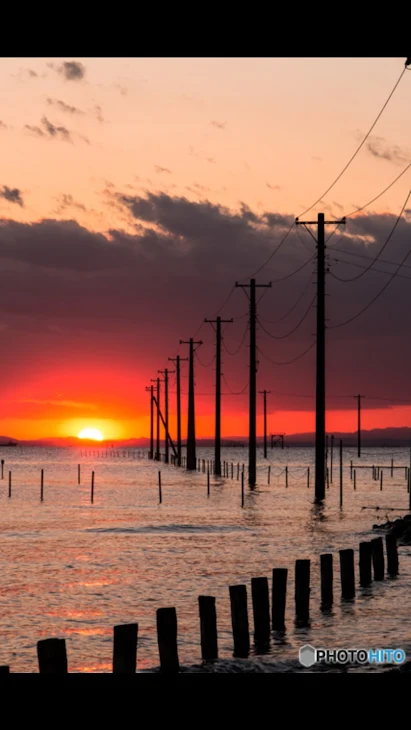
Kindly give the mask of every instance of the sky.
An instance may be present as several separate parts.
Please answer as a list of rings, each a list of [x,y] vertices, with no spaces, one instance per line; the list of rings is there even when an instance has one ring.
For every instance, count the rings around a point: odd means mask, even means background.
[[[149,395],[145,389],[163,368],[175,369],[168,358],[187,357],[189,348],[179,340],[201,339],[195,362],[197,437],[211,437],[214,429],[215,333],[203,318],[234,318],[223,332],[222,432],[225,437],[248,434],[248,298],[236,282],[247,283],[256,270],[257,283],[272,285],[258,291],[258,390],[267,389],[269,433],[300,433],[314,430],[315,376],[315,228],[293,227],[285,242],[264,266],[297,217],[319,199],[348,162],[382,107],[404,67],[405,59],[281,58],[5,58],[0,61],[0,339],[0,434],[20,439],[77,435],[85,427],[98,427],[108,439],[149,436]],[[411,170],[407,170],[391,188],[368,206],[411,162],[410,74],[406,73],[357,157],[334,187],[301,219],[314,221],[320,211],[331,221],[349,215],[346,226],[328,225],[326,297],[327,335],[327,431],[356,430],[356,394],[363,394],[363,429],[411,425],[411,395],[409,380],[411,310],[409,302],[411,255],[392,280],[390,276],[411,248]],[[182,369],[183,435],[186,428],[187,363]],[[170,419],[175,430],[175,374],[170,374]],[[258,397],[258,431],[262,432],[262,395]],[[387,284],[386,291],[362,314],[356,316]],[[369,269],[369,262],[384,247],[376,264]]]

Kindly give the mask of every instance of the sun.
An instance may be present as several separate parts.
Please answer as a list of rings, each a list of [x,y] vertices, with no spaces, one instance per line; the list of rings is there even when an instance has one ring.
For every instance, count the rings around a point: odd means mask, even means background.
[[[99,441],[103,441],[104,439],[103,435],[99,429],[93,428],[86,428],[82,430],[81,430],[77,437],[80,439],[87,439]]]

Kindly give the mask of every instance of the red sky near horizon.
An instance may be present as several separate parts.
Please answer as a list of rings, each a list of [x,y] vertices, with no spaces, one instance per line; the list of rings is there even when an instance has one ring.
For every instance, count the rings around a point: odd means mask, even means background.
[[[2,352],[0,367],[0,433],[17,439],[74,436],[86,427],[99,428],[107,439],[149,436],[149,395],[145,390],[160,369],[175,367],[167,358],[188,355],[188,346],[178,340],[202,339],[196,361],[196,428],[198,438],[214,435],[214,329],[203,318],[235,318],[224,327],[222,436],[245,436],[248,431],[248,367],[247,296],[234,282],[247,282],[276,248],[296,217],[318,198],[340,172],[377,115],[403,68],[404,59],[299,59],[2,59],[0,135],[2,170],[0,181],[0,329]],[[356,431],[356,393],[364,394],[362,424],[364,429],[411,425],[411,395],[409,387],[411,257],[373,306],[345,326],[333,327],[358,314],[385,285],[407,253],[411,240],[411,201],[390,236],[411,186],[411,172],[407,172],[383,195],[337,230],[327,245],[327,431]],[[258,390],[268,389],[268,430],[276,434],[314,431],[315,347],[300,357],[315,339],[315,243],[307,230],[299,226],[256,276],[258,284],[272,282],[272,288],[258,291]],[[312,221],[322,209],[329,219],[338,218],[369,202],[389,185],[411,161],[408,134],[411,118],[408,101],[411,78],[406,72],[390,103],[357,158],[325,199],[305,216]],[[172,430],[175,434],[175,379],[170,375],[170,409]],[[183,436],[186,428],[187,363],[183,367]],[[366,273],[364,269],[389,238],[377,263]],[[259,394],[258,430],[262,434],[262,398]]]

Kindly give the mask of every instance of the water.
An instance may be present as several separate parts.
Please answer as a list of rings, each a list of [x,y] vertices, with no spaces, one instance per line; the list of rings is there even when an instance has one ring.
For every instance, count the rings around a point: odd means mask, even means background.
[[[0,558],[1,629],[0,664],[10,664],[12,672],[37,672],[36,642],[43,637],[65,637],[71,672],[111,672],[112,628],[116,623],[139,622],[138,669],[147,671],[157,666],[156,608],[175,605],[178,618],[179,654],[182,666],[200,663],[200,638],[197,597],[201,594],[216,596],[220,658],[219,671],[234,671],[233,652],[228,585],[246,582],[249,593],[250,629],[252,625],[250,582],[252,576],[271,576],[272,567],[287,567],[289,576],[285,635],[273,637],[269,653],[259,657],[252,653],[247,669],[255,671],[298,670],[298,648],[305,643],[330,647],[402,647],[410,651],[411,619],[408,606],[411,583],[411,547],[400,547],[400,575],[357,591],[355,602],[340,601],[338,549],[355,548],[357,571],[359,542],[374,536],[372,525],[405,514],[409,499],[403,470],[395,469],[391,478],[389,467],[393,456],[395,466],[410,463],[407,449],[365,449],[360,463],[385,465],[382,491],[369,470],[357,470],[357,490],[350,479],[349,459],[358,461],[354,450],[344,452],[344,503],[340,511],[338,453],[334,451],[334,471],[324,508],[313,506],[313,449],[269,449],[269,463],[259,456],[257,489],[252,493],[246,486],[244,509],[241,505],[241,488],[236,465],[247,460],[247,449],[225,449],[222,458],[235,464],[234,479],[211,480],[211,495],[207,497],[207,475],[137,458],[137,451],[107,457],[97,446],[93,457],[74,449],[4,448],[0,456],[5,459],[4,480],[0,482],[0,527],[2,543]],[[310,557],[312,578],[310,628],[296,628],[294,621],[293,578],[294,560]],[[320,612],[319,556],[322,552],[334,552],[335,606],[329,615]],[[163,503],[158,504],[157,468],[162,472]],[[95,471],[94,505],[90,504],[91,470]],[[40,503],[40,470],[44,467],[44,501]],[[213,459],[211,449],[198,449],[198,458]],[[8,470],[12,470],[12,498],[8,499]],[[81,486],[77,485],[77,465],[82,464]],[[267,485],[267,465],[271,462],[271,484]],[[311,481],[307,489],[307,465],[311,465]],[[289,469],[288,489],[285,485],[285,464]],[[362,508],[380,506],[380,510]]]

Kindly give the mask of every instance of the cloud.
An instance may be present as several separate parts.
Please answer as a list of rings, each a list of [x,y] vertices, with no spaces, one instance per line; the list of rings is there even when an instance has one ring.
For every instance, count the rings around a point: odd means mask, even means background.
[[[57,400],[35,399],[23,399],[16,402],[21,403],[34,404],[45,405],[49,405],[58,407],[62,407],[70,409],[79,409],[98,410],[98,408],[95,404],[89,403],[79,402],[68,400]]]
[[[86,208],[84,204],[79,202],[74,199],[72,195],[68,194],[62,194],[58,200],[60,204],[57,212],[60,213],[69,208],[80,210],[85,212]]]
[[[163,173],[171,174],[171,170],[165,167],[162,167],[158,165],[153,166],[155,167],[156,172],[160,174]]]
[[[198,153],[193,146],[189,146],[189,155],[197,157],[199,159],[205,160],[211,164],[215,164],[215,159],[211,157],[205,156]]]
[[[266,187],[270,189],[270,190],[277,191],[281,189],[281,186],[277,185],[273,185],[269,183],[266,183]]]
[[[384,137],[380,137],[374,136],[375,137],[370,137],[366,144],[366,148],[371,155],[377,158],[386,160],[395,164],[400,165],[411,161],[410,153],[396,145],[390,145]]]
[[[65,80],[70,81],[80,81],[84,79],[86,72],[86,67],[82,63],[75,61],[64,61],[61,65],[57,65],[53,63],[49,63],[48,66],[53,69],[62,76]]]
[[[222,130],[226,129],[226,123],[224,122],[220,122],[215,120],[211,120],[213,121],[210,121],[210,125],[215,127],[216,128]]]
[[[71,131],[63,125],[55,124],[51,122],[46,116],[43,116],[41,120],[41,127],[37,125],[30,125],[26,124],[23,129],[34,135],[39,137],[72,143],[74,143],[74,136],[88,144],[90,144],[90,140],[85,136],[79,133]]]
[[[94,110],[94,115],[97,119],[98,121],[102,123],[105,121],[102,113],[102,109],[101,106],[97,105],[95,105]]]
[[[0,120],[0,129],[7,129],[7,125],[4,122]]]
[[[11,188],[5,185],[0,188],[0,197],[6,200],[11,203],[18,204],[20,207],[24,207],[24,202],[22,196],[21,190],[17,188]]]
[[[53,106],[57,108],[61,111],[73,115],[82,115],[85,113],[78,108],[74,106],[69,105],[63,101],[57,99],[47,98],[47,105]]]

